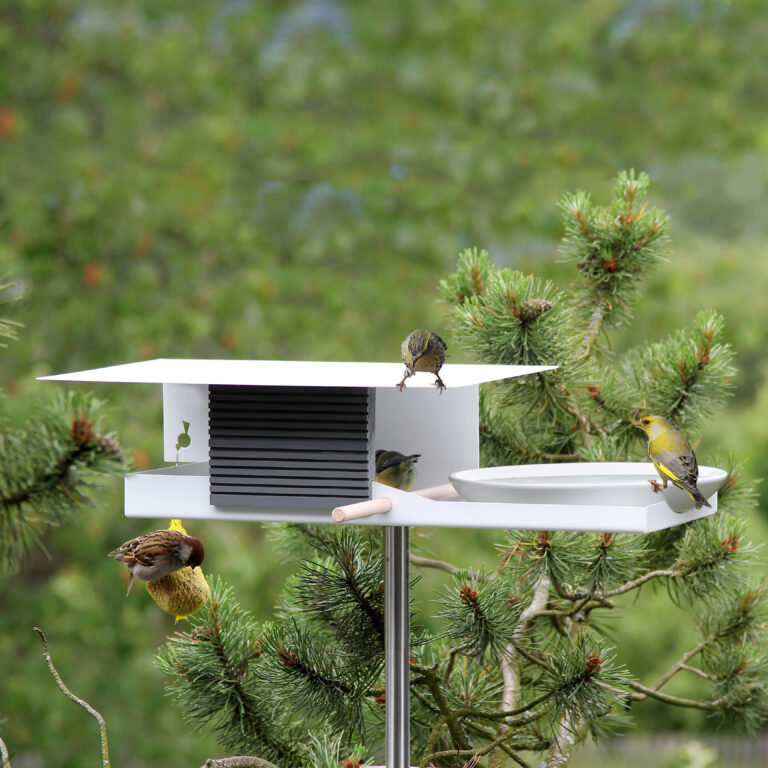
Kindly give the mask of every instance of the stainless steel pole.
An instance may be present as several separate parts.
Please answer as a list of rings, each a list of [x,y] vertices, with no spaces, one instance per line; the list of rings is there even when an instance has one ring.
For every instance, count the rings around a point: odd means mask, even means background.
[[[409,527],[384,526],[385,578],[385,687],[386,703],[386,768],[410,768],[410,730],[409,693],[410,671],[409,626]]]

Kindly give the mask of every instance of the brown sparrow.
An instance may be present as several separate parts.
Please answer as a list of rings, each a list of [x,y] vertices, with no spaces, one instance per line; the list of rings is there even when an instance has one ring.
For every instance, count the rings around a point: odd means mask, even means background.
[[[130,573],[127,595],[130,592],[134,577],[147,581],[155,581],[187,566],[194,568],[202,563],[204,556],[204,549],[200,540],[173,530],[156,530],[128,541],[108,555],[127,565]]]

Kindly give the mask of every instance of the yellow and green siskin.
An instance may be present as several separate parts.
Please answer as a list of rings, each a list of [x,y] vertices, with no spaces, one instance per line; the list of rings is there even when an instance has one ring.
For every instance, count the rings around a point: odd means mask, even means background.
[[[403,342],[401,348],[402,360],[406,368],[403,378],[397,385],[401,392],[405,387],[405,381],[416,372],[424,372],[433,373],[436,377],[435,384],[441,393],[446,387],[439,374],[446,357],[447,346],[440,336],[435,333],[425,329],[420,329],[412,332]]]
[[[380,449],[376,451],[375,469],[376,473],[375,479],[379,483],[402,490],[407,491],[412,490],[417,478],[417,471],[414,465],[419,458],[420,454],[406,456],[396,451],[388,451]]]
[[[711,506],[697,487],[698,473],[698,466],[695,454],[686,437],[665,418],[651,415],[640,419],[636,426],[644,431],[648,437],[648,455],[662,480],[661,487],[666,488],[669,481],[689,494],[698,509],[704,506]],[[654,491],[659,491],[659,482],[655,480],[651,481]]]

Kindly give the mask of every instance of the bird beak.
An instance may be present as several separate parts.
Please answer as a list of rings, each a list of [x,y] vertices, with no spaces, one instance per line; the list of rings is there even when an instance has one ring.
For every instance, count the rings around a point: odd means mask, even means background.
[[[640,420],[633,425],[642,430],[646,429],[645,428],[642,422]]]

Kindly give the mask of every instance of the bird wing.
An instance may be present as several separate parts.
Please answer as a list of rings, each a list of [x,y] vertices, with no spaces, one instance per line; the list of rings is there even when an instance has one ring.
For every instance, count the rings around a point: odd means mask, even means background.
[[[698,467],[695,455],[690,449],[684,453],[664,452],[657,453],[653,458],[655,466],[674,482],[679,484],[684,487],[696,488],[698,473]]]
[[[128,562],[125,560],[126,556],[132,558],[133,552],[140,543],[144,536],[139,536],[124,543],[107,555],[113,557],[119,560]]]
[[[444,350],[447,350],[447,345],[443,339],[437,334],[433,332],[432,331],[432,335],[434,339],[435,339],[443,346]]]
[[[157,545],[167,540],[168,531],[153,531],[128,541],[112,552],[109,555],[129,566],[140,565],[149,566],[153,565],[160,550]]]

